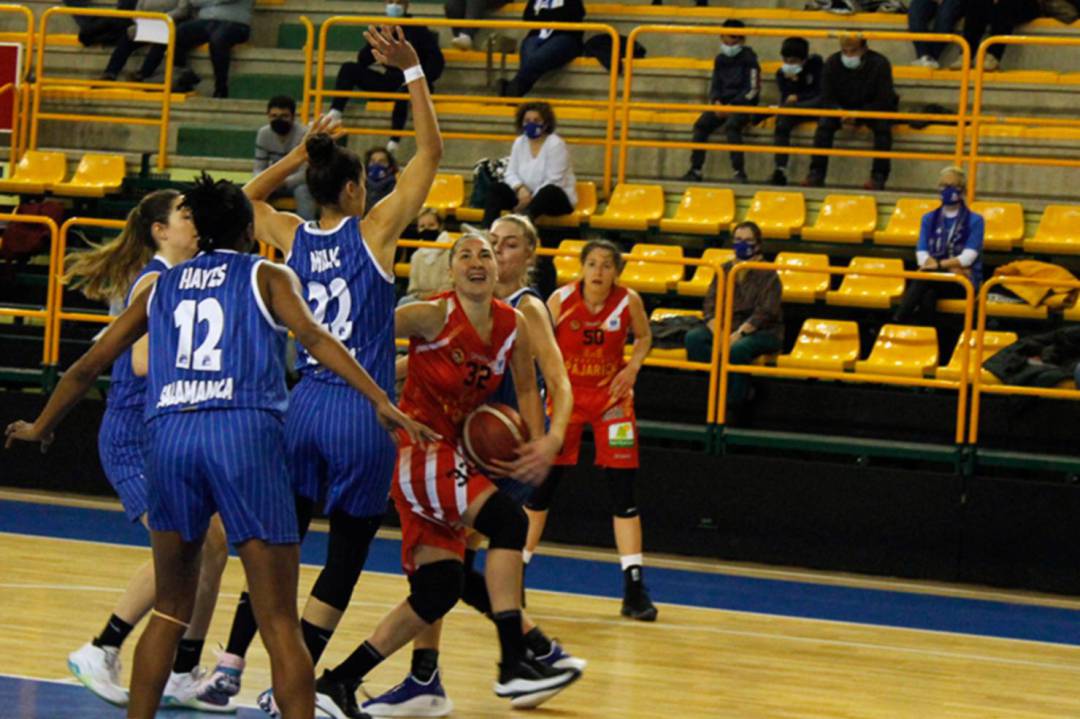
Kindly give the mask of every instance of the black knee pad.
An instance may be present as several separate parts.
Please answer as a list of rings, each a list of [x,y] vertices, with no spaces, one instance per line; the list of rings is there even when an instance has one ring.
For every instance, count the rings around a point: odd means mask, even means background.
[[[411,592],[407,600],[412,608],[420,618],[428,624],[432,624],[440,619],[454,607],[462,593],[464,572],[462,563],[455,560],[441,560],[420,567],[409,576]]]
[[[566,470],[562,467],[553,467],[545,481],[538,487],[534,491],[525,505],[529,509],[535,511],[548,511],[559,483]]]
[[[490,598],[484,575],[476,570],[465,571],[462,599],[466,604],[474,608],[481,613],[490,616],[491,612]]]
[[[522,508],[502,493],[496,492],[488,498],[478,514],[474,523],[474,528],[489,538],[489,549],[506,549],[519,551],[524,548],[528,530],[528,520]]]
[[[311,592],[313,597],[341,611],[345,611],[366,561],[371,543],[381,522],[381,516],[358,518],[336,511],[331,516],[326,561]]]
[[[608,479],[613,516],[620,518],[630,518],[638,516],[639,512],[636,501],[634,487],[636,476],[636,471],[632,469],[622,469],[606,468],[605,473]]]

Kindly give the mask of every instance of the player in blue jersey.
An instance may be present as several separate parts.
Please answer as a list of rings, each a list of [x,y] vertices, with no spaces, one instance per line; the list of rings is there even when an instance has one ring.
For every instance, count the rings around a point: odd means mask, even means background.
[[[103,369],[149,330],[151,338],[146,413],[150,436],[147,475],[156,589],[151,619],[137,646],[128,718],[149,719],[155,715],[179,639],[190,623],[204,538],[213,512],[220,512],[228,539],[240,553],[251,591],[252,604],[270,657],[276,695],[285,719],[311,719],[315,704],[313,667],[301,637],[295,602],[299,564],[297,523],[290,482],[284,467],[283,415],[288,401],[284,381],[284,348],[288,329],[322,365],[342,376],[375,405],[378,419],[389,430],[403,429],[415,442],[438,437],[399,411],[344,346],[312,317],[292,271],[245,252],[253,245],[253,212],[249,201],[236,185],[204,176],[185,195],[181,207],[190,209],[201,252],[193,259],[161,273],[153,289],[140,293],[93,347],[68,370],[35,423],[14,422],[5,429],[7,448],[16,441],[51,441],[55,427],[85,393]]]
[[[405,70],[416,129],[417,153],[399,174],[394,191],[367,212],[363,162],[356,154],[338,145],[331,134],[337,122],[324,117],[315,122],[303,144],[248,183],[244,189],[256,209],[256,238],[281,250],[299,278],[313,315],[341,341],[389,395],[394,392],[394,258],[400,234],[415,217],[430,190],[443,149],[435,112],[414,50],[398,29],[373,28],[365,34],[380,63]],[[376,420],[371,406],[300,348],[296,365],[302,379],[293,390],[286,422],[287,460],[296,493],[301,535],[305,533],[315,505],[321,501],[330,527],[325,565],[315,583],[301,616],[305,644],[317,663],[347,607],[386,508],[396,455],[395,443]],[[246,596],[241,596],[227,647],[213,676],[225,694],[239,691],[239,674],[256,627]],[[319,222],[305,222],[295,214],[275,211],[266,201],[274,190],[307,162],[306,182],[319,206]],[[273,695],[264,692],[259,705],[273,713]]]
[[[196,252],[196,233],[188,211],[179,208],[182,197],[176,190],[161,190],[147,194],[129,214],[123,230],[114,240],[70,256],[65,281],[89,298],[123,308],[139,293],[152,286],[160,272],[191,258]],[[128,520],[147,524],[147,489],[144,468],[148,437],[144,416],[148,338],[142,337],[113,363],[105,412],[98,436],[99,457],[106,475],[119,497]],[[110,703],[122,706],[127,703],[127,690],[120,683],[119,649],[132,630],[152,608],[154,597],[153,563],[149,560],[135,572],[101,633],[67,657],[69,669],[87,688]],[[198,593],[190,627],[181,641],[162,703],[166,706],[192,708],[207,711],[236,711],[229,701],[209,702],[201,695],[203,682],[199,661],[227,559],[226,538],[219,519],[214,518],[207,533]]]

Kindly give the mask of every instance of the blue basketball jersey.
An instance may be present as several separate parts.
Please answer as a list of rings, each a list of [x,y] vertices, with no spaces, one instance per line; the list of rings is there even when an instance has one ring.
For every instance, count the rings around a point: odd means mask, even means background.
[[[506,404],[516,409],[518,408],[517,395],[512,373],[507,373],[490,401]],[[532,287],[525,287],[514,292],[503,300],[516,309],[525,296],[531,295],[543,302],[542,296]],[[536,364],[536,374],[538,387],[542,402],[546,396],[546,389],[539,365]]]
[[[275,322],[258,291],[255,271],[264,258],[230,251],[215,251],[202,254],[159,275],[148,306],[150,343],[148,392],[146,400],[147,420],[168,413],[213,409],[262,409],[282,416],[287,406],[284,358],[286,329]]]
[[[393,396],[395,379],[394,312],[395,307],[394,278],[379,265],[360,233],[360,217],[348,217],[332,230],[323,230],[314,222],[304,223],[297,228],[292,249],[285,262],[297,274],[314,317],[339,339],[385,392]],[[298,345],[296,369],[304,376],[340,384],[345,382],[335,374],[324,369],[303,347]]]
[[[131,362],[132,352],[129,347],[114,362],[111,372],[110,390],[107,399],[107,407],[111,409],[142,408],[145,402],[146,390],[146,377],[135,376]],[[161,273],[171,267],[161,255],[155,255],[141,271],[132,284],[124,303],[125,309],[129,306],[134,290],[148,273]]]

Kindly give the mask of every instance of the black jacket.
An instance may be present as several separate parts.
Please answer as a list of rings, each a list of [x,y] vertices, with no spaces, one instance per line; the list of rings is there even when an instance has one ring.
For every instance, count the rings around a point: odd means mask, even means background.
[[[792,94],[798,98],[796,106],[816,107],[820,103],[822,90],[822,81],[824,62],[820,55],[813,54],[805,62],[800,73],[793,78],[789,78],[779,69],[776,74],[776,79],[780,94],[780,104],[783,104]]]
[[[1052,387],[1062,381],[1073,377],[1080,357],[1080,326],[1071,326],[1066,328],[1024,338],[1004,348],[983,363],[983,367],[1006,384],[1045,387]],[[1031,362],[1031,358],[1038,358],[1038,362]]]
[[[849,70],[842,64],[840,51],[835,53],[829,57],[825,63],[822,85],[822,107],[875,111],[891,111],[897,109],[899,100],[894,88],[891,64],[884,56],[872,50],[867,50],[863,56],[862,64],[856,70]]]
[[[709,92],[709,103],[721,102],[732,105],[758,105],[760,93],[760,66],[756,55],[752,48],[744,46],[740,53],[734,57],[728,57],[720,53],[715,57]]]
[[[550,0],[546,3],[547,7],[542,7],[537,13],[536,8],[536,0],[526,0],[523,16],[523,20],[533,22],[547,22],[574,23],[584,21],[586,14],[583,0]],[[572,34],[582,38],[584,32],[572,32]],[[528,33],[529,36],[538,34],[539,30],[533,30]],[[566,31],[555,31],[561,33]]]
[[[423,26],[401,26],[408,42],[412,44],[417,53],[422,68],[429,84],[433,84],[442,74],[445,64],[443,55],[439,47],[438,35]],[[377,64],[370,46],[366,46],[359,51],[357,58],[357,63],[364,67]],[[402,71],[396,68],[387,68],[386,74],[387,78],[399,78],[399,84],[404,85],[404,77]]]

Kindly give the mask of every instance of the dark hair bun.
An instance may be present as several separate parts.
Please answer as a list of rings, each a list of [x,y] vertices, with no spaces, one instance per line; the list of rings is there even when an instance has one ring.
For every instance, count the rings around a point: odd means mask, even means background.
[[[306,149],[310,165],[316,166],[322,166],[329,165],[333,159],[338,146],[330,135],[325,133],[321,133],[308,138],[306,142]]]

